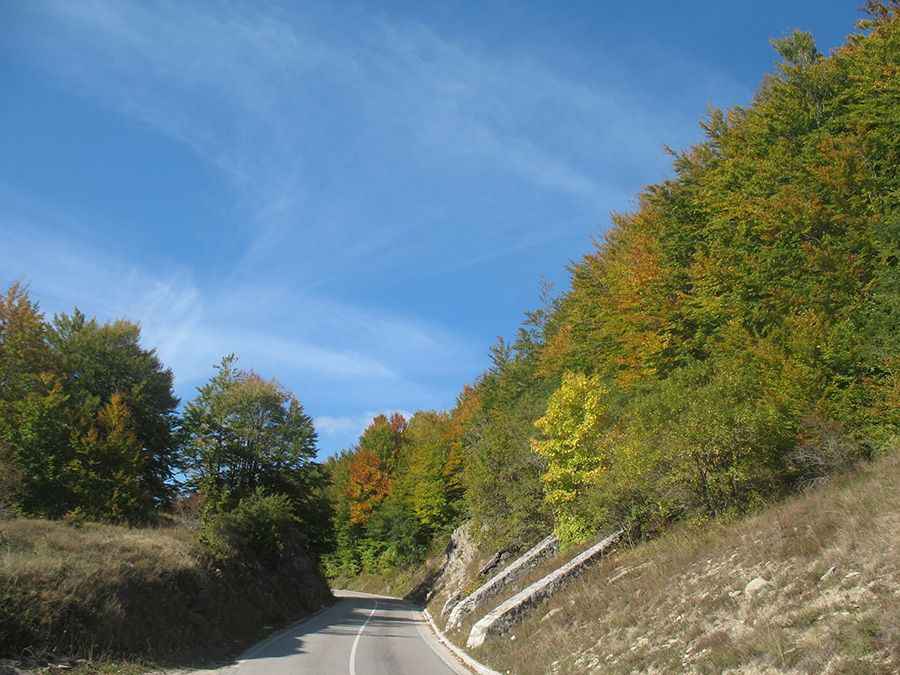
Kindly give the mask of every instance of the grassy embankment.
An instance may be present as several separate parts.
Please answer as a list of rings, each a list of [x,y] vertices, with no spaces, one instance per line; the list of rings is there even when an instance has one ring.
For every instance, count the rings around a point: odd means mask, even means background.
[[[742,520],[682,524],[660,538],[622,550],[604,559],[539,607],[507,635],[490,639],[473,655],[501,671],[519,674],[540,673],[717,672],[900,673],[900,456],[897,452],[847,474],[837,476],[826,486],[802,493]],[[766,582],[760,590],[748,593],[747,584],[758,577]],[[524,580],[498,598],[497,603],[528,582]],[[463,644],[467,630],[463,630],[452,637]],[[489,611],[486,607],[465,625]]]
[[[224,566],[207,560],[194,532],[184,527],[134,529],[89,523],[77,528],[58,521],[13,519],[0,521],[0,659],[16,659],[18,665],[36,667],[66,659],[82,672],[139,672],[166,667],[223,662],[266,633],[315,610],[330,600],[330,592],[303,550],[287,552],[286,562],[274,569],[254,560]]]

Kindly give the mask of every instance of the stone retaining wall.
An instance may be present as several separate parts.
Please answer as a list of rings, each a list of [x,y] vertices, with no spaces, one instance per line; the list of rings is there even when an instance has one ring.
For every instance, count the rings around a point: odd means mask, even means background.
[[[482,604],[485,600],[499,592],[502,588],[521,576],[539,562],[549,557],[558,551],[559,542],[555,535],[550,535],[541,541],[480,587],[453,607],[446,624],[446,630],[453,630],[461,624],[465,616]]]
[[[616,543],[624,531],[620,530],[603,539],[548,575],[535,582],[494,609],[473,626],[467,641],[467,648],[476,648],[482,645],[489,633],[501,633],[518,620],[525,610],[552,594],[562,583],[582,570],[585,566],[604,553]]]

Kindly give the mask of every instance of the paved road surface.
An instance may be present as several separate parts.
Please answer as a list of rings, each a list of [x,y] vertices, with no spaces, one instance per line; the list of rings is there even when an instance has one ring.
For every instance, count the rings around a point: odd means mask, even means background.
[[[402,600],[348,591],[335,591],[337,602],[319,614],[271,637],[247,651],[235,664],[215,672],[221,675],[448,675],[470,673],[435,638],[429,625],[420,612]]]

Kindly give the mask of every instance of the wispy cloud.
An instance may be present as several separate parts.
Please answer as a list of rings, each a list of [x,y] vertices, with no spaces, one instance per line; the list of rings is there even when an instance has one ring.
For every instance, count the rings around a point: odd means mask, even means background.
[[[198,288],[184,270],[162,278],[131,264],[118,261],[101,249],[87,248],[32,221],[0,216],[0,229],[4,234],[4,245],[0,250],[0,285],[24,278],[47,312],[69,311],[76,305],[102,319],[127,318],[141,322],[145,344],[156,349],[165,363],[174,369],[183,394],[210,374],[212,367],[225,353],[238,352],[243,364],[293,383],[311,382],[376,382],[402,390],[410,384],[404,379],[432,370],[435,362],[472,358],[468,348],[448,332],[420,321],[359,308],[310,294],[304,296],[242,284],[209,290]]]
[[[524,52],[492,50],[456,40],[437,29],[361,5],[347,7],[339,26],[320,7],[229,1],[202,3],[119,0],[33,0],[18,10],[15,28],[4,34],[16,57],[53,83],[167,140],[212,171],[230,199],[229,258],[201,278],[188,251],[156,267],[103,245],[102,236],[79,238],[72,233],[115,230],[87,224],[91,209],[64,225],[43,201],[40,210],[0,209],[0,283],[24,276],[48,310],[69,310],[75,303],[103,318],[124,317],[141,320],[145,339],[175,371],[183,395],[205,378],[222,355],[236,350],[244,365],[281,378],[305,399],[309,391],[321,433],[337,444],[366,424],[383,400],[404,408],[448,404],[454,390],[482,364],[482,349],[447,326],[402,312],[404,298],[425,288],[423,281],[534,252],[554,241],[593,231],[611,208],[621,208],[647,169],[667,163],[659,151],[689,119],[674,105],[662,111],[635,93],[629,70],[612,51],[590,79],[573,77]],[[686,63],[694,82],[722,76],[704,65]],[[366,292],[371,279],[392,290],[392,298]],[[203,223],[203,232],[219,235],[214,224]]]
[[[320,204],[322,166],[308,164],[331,149],[350,162],[357,159],[345,142],[374,125],[403,163],[432,163],[508,175],[533,189],[573,198],[600,215],[621,198],[625,187],[617,176],[633,174],[650,157],[659,156],[662,143],[671,141],[678,114],[660,115],[625,87],[624,66],[611,59],[593,83],[578,82],[523,55],[502,57],[455,43],[424,25],[356,12],[344,32],[326,31],[303,12],[260,11],[259,5],[238,3],[194,4],[167,2],[146,3],[87,0],[77,3],[46,1],[31,5],[43,28],[21,45],[52,76],[183,143],[223,173],[234,188],[237,205],[249,215],[244,267],[255,269],[283,256],[284,248],[314,235],[322,260],[386,260],[415,222],[396,222],[389,228],[348,236],[332,206]],[[363,196],[366,189],[351,182],[364,209],[378,206],[381,195]],[[615,155],[616,173],[603,173],[603,156]],[[311,264],[315,284],[332,271]],[[358,181],[351,163],[337,180]],[[694,72],[713,78],[709,70],[689,63]]]

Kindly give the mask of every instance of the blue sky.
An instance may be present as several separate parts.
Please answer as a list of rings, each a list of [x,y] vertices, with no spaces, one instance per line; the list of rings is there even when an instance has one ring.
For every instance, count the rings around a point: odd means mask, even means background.
[[[639,188],[671,174],[663,145],[682,148],[701,139],[698,122],[709,106],[745,105],[776,58],[767,41],[797,28],[812,31],[824,52],[839,44],[852,29],[860,0],[611,3],[603,2],[130,2],[126,0],[0,0],[0,284],[24,278],[47,313],[78,307],[102,319],[125,317],[141,322],[145,340],[175,372],[178,395],[189,399],[223,354],[237,352],[243,366],[277,378],[296,393],[316,421],[323,455],[350,446],[373,413],[449,407],[462,386],[486,367],[488,346],[500,335],[512,335],[525,310],[538,305],[541,278],[566,288],[566,263],[583,255],[609,225],[609,212],[629,209]]]

